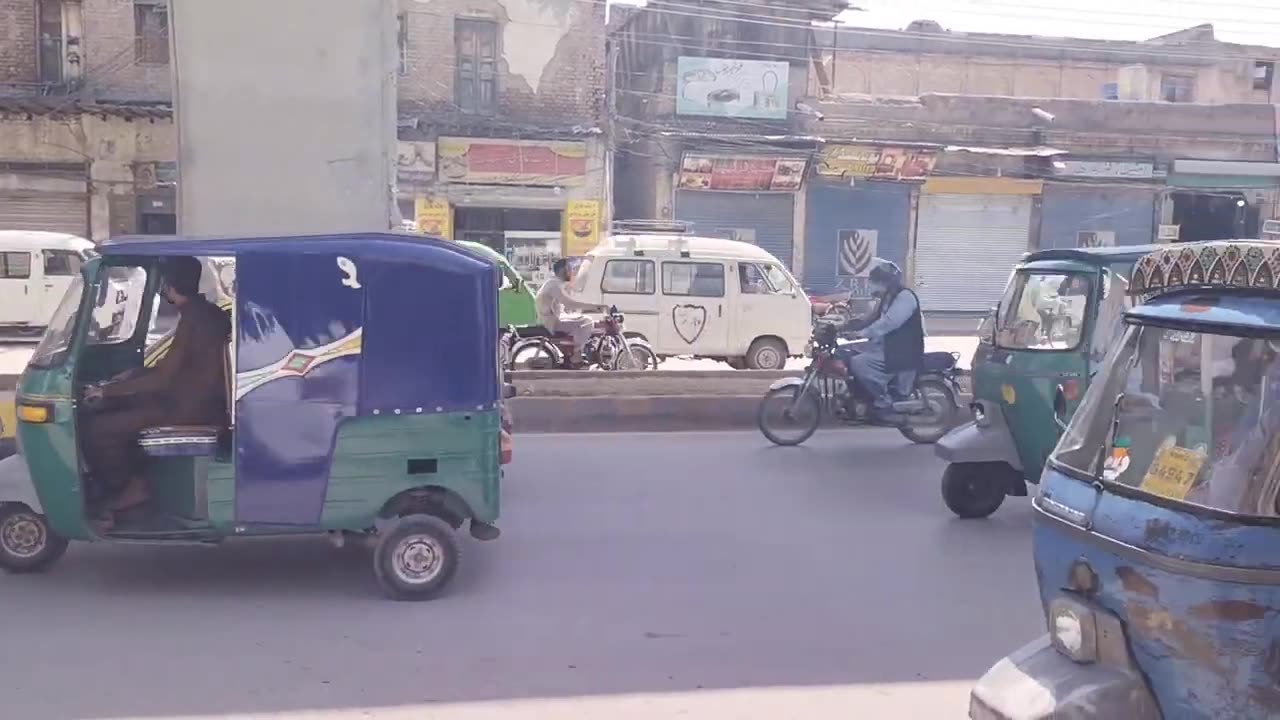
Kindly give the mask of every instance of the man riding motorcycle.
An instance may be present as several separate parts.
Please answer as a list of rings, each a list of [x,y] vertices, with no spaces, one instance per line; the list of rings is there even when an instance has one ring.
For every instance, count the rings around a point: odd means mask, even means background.
[[[879,299],[875,310],[868,316],[851,320],[839,328],[842,333],[854,333],[868,340],[855,346],[846,346],[836,351],[849,367],[851,379],[861,385],[874,399],[869,421],[895,425],[900,419],[893,414],[890,383],[895,383],[898,392],[905,396],[914,386],[916,373],[920,370],[924,352],[924,326],[918,295],[903,286],[901,271],[895,263],[875,257],[869,278],[872,295]]]

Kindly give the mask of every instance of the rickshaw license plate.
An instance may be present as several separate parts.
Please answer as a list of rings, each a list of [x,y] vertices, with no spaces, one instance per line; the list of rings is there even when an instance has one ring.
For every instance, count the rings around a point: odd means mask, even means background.
[[[1204,454],[1181,447],[1166,447],[1160,450],[1147,472],[1141,484],[1141,489],[1150,493],[1177,500],[1183,500],[1191,488],[1206,458]]]

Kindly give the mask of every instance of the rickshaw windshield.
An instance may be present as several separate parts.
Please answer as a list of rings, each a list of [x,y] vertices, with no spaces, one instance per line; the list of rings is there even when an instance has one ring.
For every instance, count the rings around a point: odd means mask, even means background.
[[[84,281],[78,272],[73,278],[51,319],[43,337],[29,360],[29,364],[36,367],[53,367],[61,364],[65,358],[74,336],[78,312],[84,289]]]
[[[1151,495],[1234,514],[1276,517],[1280,476],[1280,334],[1262,338],[1217,332],[1175,330],[1151,325],[1131,325],[1088,391],[1054,454],[1053,463],[1107,483],[1123,485]]]
[[[1014,276],[1000,305],[996,338],[997,347],[1012,350],[1066,351],[1074,350],[1080,345],[1092,286],[1091,275],[1080,272],[1020,270]]]

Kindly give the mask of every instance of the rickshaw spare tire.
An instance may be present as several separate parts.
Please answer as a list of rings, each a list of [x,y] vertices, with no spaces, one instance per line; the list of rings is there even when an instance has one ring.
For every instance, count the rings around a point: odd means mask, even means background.
[[[65,554],[69,542],[55,533],[48,525],[44,517],[23,505],[17,504],[0,505],[0,568],[8,572],[18,574],[42,572],[50,567]]]
[[[1002,463],[987,462],[983,463],[955,463],[948,465],[942,476],[941,487],[944,502],[957,517],[964,519],[978,519],[990,516],[1002,505],[1008,492],[1007,467]]]
[[[401,517],[385,532],[379,534],[373,555],[375,575],[385,594],[392,599],[400,601],[425,601],[439,596],[452,580],[460,563],[460,552],[452,527],[443,520],[429,515],[418,514]]]

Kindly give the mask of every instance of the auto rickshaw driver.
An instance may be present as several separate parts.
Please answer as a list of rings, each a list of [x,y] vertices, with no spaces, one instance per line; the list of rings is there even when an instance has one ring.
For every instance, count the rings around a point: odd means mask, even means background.
[[[160,294],[180,312],[171,348],[155,367],[145,371],[129,370],[105,384],[87,387],[84,396],[92,409],[105,400],[120,400],[119,406],[88,414],[84,420],[86,431],[83,448],[97,493],[110,497],[99,511],[99,521],[106,527],[114,522],[114,513],[138,509],[150,499],[150,491],[142,468],[143,456],[137,443],[141,430],[161,426],[226,425],[227,414],[223,355],[232,329],[226,312],[207,300],[199,291],[202,264],[193,257],[173,257],[164,264]]]

